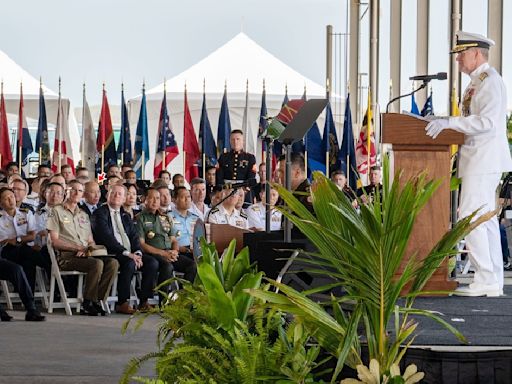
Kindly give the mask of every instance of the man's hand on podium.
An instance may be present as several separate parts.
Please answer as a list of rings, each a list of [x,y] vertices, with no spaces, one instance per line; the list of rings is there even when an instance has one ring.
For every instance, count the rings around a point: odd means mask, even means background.
[[[434,139],[445,129],[449,128],[449,120],[447,119],[437,119],[435,120],[430,122],[425,128],[426,134]]]

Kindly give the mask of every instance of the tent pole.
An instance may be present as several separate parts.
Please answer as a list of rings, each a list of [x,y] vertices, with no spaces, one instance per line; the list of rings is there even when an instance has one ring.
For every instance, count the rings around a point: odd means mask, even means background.
[[[145,179],[145,152],[143,149],[142,154],[142,172],[141,170],[142,179]]]

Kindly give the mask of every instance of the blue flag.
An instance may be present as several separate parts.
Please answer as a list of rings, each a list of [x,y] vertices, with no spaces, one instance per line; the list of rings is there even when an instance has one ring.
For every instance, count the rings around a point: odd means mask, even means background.
[[[50,151],[48,134],[47,119],[46,112],[44,95],[43,94],[42,87],[40,87],[39,108],[38,130],[37,130],[35,151],[40,155],[40,164],[50,166],[51,161],[50,156]]]
[[[199,138],[200,152],[205,155],[205,167],[216,165],[217,163],[217,150],[207,113],[205,93],[203,91],[203,99],[201,115],[200,124],[199,134]],[[202,169],[201,174],[206,171]],[[202,167],[202,159],[201,161],[201,169]]]
[[[121,121],[120,134],[118,146],[117,151],[117,157],[124,163],[130,163],[133,161],[133,157],[131,141],[130,129],[127,110],[124,95],[124,89],[122,89],[121,112]]]
[[[23,92],[20,86],[20,93],[19,116],[18,126],[17,141],[17,160],[18,164],[21,163],[24,167],[27,163],[28,157],[33,151],[33,147],[29,131],[28,126],[24,112],[24,107]],[[19,171],[22,172],[22,170]]]
[[[135,163],[133,168],[136,173],[138,179],[141,179],[143,176],[143,169],[147,163],[149,159],[148,125],[147,118],[146,97],[145,93],[145,89],[143,87],[143,93],[141,103],[141,107],[137,127],[135,141]]]
[[[416,115],[420,115],[420,113],[419,109],[415,100],[414,94],[412,95],[411,96],[411,112],[409,112]]]
[[[434,115],[433,105],[432,98],[432,92],[431,90],[430,94],[427,99],[421,112],[421,116],[429,116]]]
[[[333,117],[330,103],[328,103],[326,109],[325,122],[322,141],[322,149],[324,153],[324,160],[327,152],[329,155],[329,173],[335,170],[339,170],[341,165],[339,159],[339,145],[337,137],[336,129]]]
[[[357,188],[357,181],[359,177],[357,170],[356,156],[355,151],[353,131],[350,104],[350,96],[348,94],[345,105],[345,110],[342,141],[341,145],[341,149],[339,153],[339,158],[341,165],[341,170],[346,174],[348,185],[355,191]]]
[[[261,104],[259,122],[258,137],[262,137],[268,126],[268,123],[266,119],[267,116],[266,97],[265,83],[263,83],[262,99]],[[266,149],[266,144],[263,140],[262,147],[263,151],[267,150]]]
[[[217,149],[219,157],[223,152],[229,152],[231,148],[230,145],[230,138],[231,128],[229,112],[228,104],[227,99],[227,90],[225,86],[221,107],[218,124],[217,141]]]
[[[322,147],[322,140],[318,126],[316,121],[311,128],[307,132],[305,138],[305,149],[307,150],[308,156],[307,160],[308,166],[308,175],[314,171],[319,171],[325,173],[326,169],[325,164],[325,153]]]

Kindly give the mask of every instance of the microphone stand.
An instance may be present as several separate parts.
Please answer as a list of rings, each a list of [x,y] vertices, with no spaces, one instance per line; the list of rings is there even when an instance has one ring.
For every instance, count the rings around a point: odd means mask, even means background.
[[[386,113],[389,113],[389,108],[392,103],[402,98],[413,95],[414,94],[427,86],[430,80],[424,80],[422,84],[415,90],[409,93],[404,95],[400,95],[394,98],[389,101],[386,107]]]

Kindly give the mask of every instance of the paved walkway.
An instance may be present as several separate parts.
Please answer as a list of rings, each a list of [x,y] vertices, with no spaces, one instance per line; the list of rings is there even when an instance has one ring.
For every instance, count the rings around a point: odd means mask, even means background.
[[[128,317],[114,314],[108,317],[91,317],[79,315],[69,317],[61,313],[47,315],[47,321],[40,323],[24,322],[24,311],[8,311],[15,319],[8,323],[0,321],[0,383],[19,384],[54,384],[71,383],[75,384],[104,383],[117,383],[127,362],[133,357],[142,355],[151,351],[156,351],[156,328],[159,318],[155,316],[147,319],[141,329],[134,333],[121,334],[122,325]],[[153,375],[153,364],[146,364],[139,372],[144,375]]]

